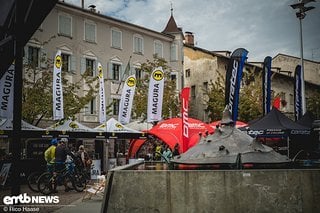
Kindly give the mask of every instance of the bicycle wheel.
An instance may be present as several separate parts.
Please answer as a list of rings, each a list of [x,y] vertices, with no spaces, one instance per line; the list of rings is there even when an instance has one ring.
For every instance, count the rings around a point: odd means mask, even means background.
[[[28,186],[30,189],[31,190],[35,192],[39,192],[38,187],[38,179],[43,172],[37,171],[35,172],[33,172],[28,176],[27,181]]]
[[[39,192],[40,192],[45,195],[49,195],[50,194],[54,191],[56,187],[52,173],[48,172],[44,172],[38,179],[38,188]]]
[[[72,183],[73,187],[77,192],[81,192],[85,190],[84,189],[86,188],[86,181],[85,177],[81,174],[74,174],[72,177]]]

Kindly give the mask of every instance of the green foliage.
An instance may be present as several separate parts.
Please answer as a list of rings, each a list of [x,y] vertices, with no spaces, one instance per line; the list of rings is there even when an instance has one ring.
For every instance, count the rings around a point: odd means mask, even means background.
[[[315,117],[315,118],[320,119],[320,91],[317,91],[317,92],[313,94],[306,100],[307,110],[308,111],[312,113]]]
[[[37,124],[44,118],[50,119],[53,113],[52,106],[53,102],[52,89],[53,71],[52,60],[47,60],[49,65],[47,69],[40,69],[30,65],[24,65],[24,72],[23,89],[22,100],[22,118],[28,122]],[[85,72],[77,82],[69,82],[65,77],[66,73],[62,72],[63,95],[64,103],[64,117],[74,117],[75,114],[80,113],[81,109],[95,97],[97,92],[97,78],[88,76],[88,72]],[[85,91],[83,96],[80,96],[78,92],[83,88],[84,83],[88,89]]]
[[[147,110],[149,79],[152,72],[154,68],[158,67],[162,67],[164,71],[165,76],[164,91],[162,113],[163,119],[171,117],[170,116],[174,117],[178,115],[179,111],[179,104],[176,92],[175,93],[176,84],[175,80],[171,80],[170,76],[171,70],[167,63],[164,59],[154,56],[153,62],[149,60],[145,63],[141,64],[140,71],[145,74],[141,79],[137,79],[137,85],[135,91],[134,102],[132,110],[133,110],[133,118],[142,118],[140,117],[146,118]]]
[[[238,115],[238,120],[247,122],[254,119],[258,117],[262,114],[262,106],[261,85],[262,83],[260,75],[256,76],[256,75],[252,70],[243,74],[243,77],[242,81],[244,86],[240,89],[240,95]],[[221,120],[222,114],[225,107],[225,77],[221,73],[217,72],[218,76],[215,82],[210,81],[209,87],[209,91],[207,92],[208,98],[206,101],[207,106],[206,111],[209,112],[209,117],[211,121]]]

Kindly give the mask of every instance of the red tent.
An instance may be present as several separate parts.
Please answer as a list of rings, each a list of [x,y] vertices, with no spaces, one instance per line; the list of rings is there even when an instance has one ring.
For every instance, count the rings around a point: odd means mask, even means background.
[[[154,135],[168,145],[172,150],[177,142],[180,146],[180,153],[182,153],[182,118],[171,118],[173,119],[168,119],[160,122],[149,130],[148,134]],[[188,118],[189,132],[189,142],[188,149],[197,144],[200,138],[199,133],[205,134],[206,132],[213,133],[213,128],[209,125],[201,121],[192,118]],[[130,144],[129,151],[128,153],[130,158],[134,157],[137,151],[138,151],[145,141],[146,140],[137,139],[139,140],[133,140]]]

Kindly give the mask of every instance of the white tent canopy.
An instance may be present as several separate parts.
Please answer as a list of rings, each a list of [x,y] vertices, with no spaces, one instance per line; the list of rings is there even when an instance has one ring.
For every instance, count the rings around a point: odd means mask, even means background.
[[[153,126],[153,124],[149,122],[136,121],[132,121],[134,122],[131,122],[125,125],[129,128],[139,131],[146,131],[150,130]]]
[[[95,130],[84,125],[76,121],[74,121],[70,119],[66,120],[58,122],[51,126],[46,129],[51,131],[53,130],[56,131],[61,131],[78,132],[96,132]]]
[[[130,128],[121,124],[120,122],[113,118],[110,118],[107,122],[100,125],[95,128],[94,129],[98,131],[105,132],[110,132],[127,133],[141,133],[141,132]]]
[[[11,119],[4,118],[0,118],[0,130],[13,130],[13,120]],[[40,131],[44,131],[45,129],[40,128],[30,124],[22,120],[21,121],[21,129],[23,130]]]

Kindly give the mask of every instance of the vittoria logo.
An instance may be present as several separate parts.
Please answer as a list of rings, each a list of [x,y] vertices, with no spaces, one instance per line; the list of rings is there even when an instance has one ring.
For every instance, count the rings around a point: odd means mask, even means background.
[[[161,70],[158,70],[154,71],[154,72],[152,77],[157,81],[161,81],[164,77],[164,75],[162,71]]]

